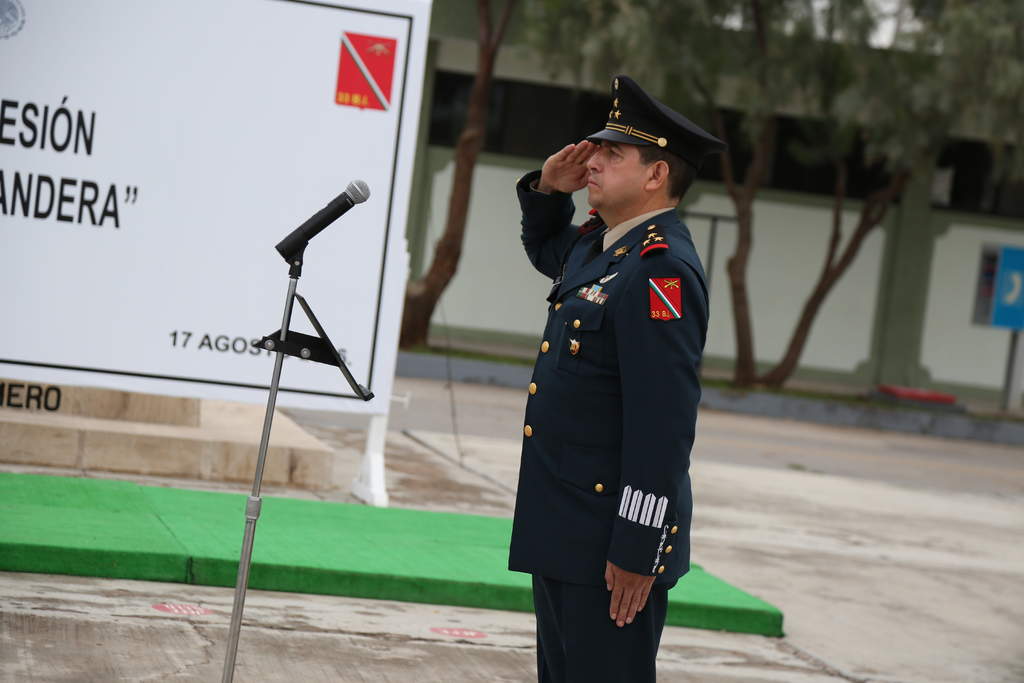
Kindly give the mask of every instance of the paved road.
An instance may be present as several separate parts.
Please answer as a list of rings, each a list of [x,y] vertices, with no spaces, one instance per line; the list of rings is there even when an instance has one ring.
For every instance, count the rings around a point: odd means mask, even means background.
[[[974,492],[989,495],[1013,497],[1024,495],[1024,448],[851,428],[842,428],[703,410],[699,417],[693,460],[811,471],[885,482],[916,488]],[[453,423],[460,434],[519,440],[527,393],[513,389],[457,383],[452,386],[433,380],[397,378],[394,394],[408,400],[408,406],[396,403],[392,412],[391,429],[453,432]],[[316,414],[307,413],[308,420],[316,422]]]
[[[711,572],[781,607],[787,618],[783,640],[669,627],[660,657],[661,681],[702,683],[856,681],[878,683],[1021,683],[1024,669],[1024,453],[1003,447],[709,413],[702,414],[692,473],[695,487],[694,559]],[[239,681],[530,681],[533,676],[533,621],[528,614],[253,591],[248,601],[239,659]],[[0,574],[0,679],[18,681],[218,680],[231,598],[230,589],[22,574]],[[526,392],[466,385],[454,386],[458,438],[452,433],[450,392],[442,383],[399,379],[395,394],[409,397],[408,408],[396,404],[387,446],[389,489],[395,506],[510,516],[518,464],[520,418]],[[293,412],[309,430],[343,455],[339,466],[354,474],[361,437],[343,416]],[[204,606],[212,614],[185,616],[158,611],[151,605],[164,602]],[[130,476],[148,484],[243,490],[247,487]],[[348,500],[346,491],[315,493],[267,487],[265,494]],[[462,628],[486,634],[480,639],[437,632],[431,628]]]

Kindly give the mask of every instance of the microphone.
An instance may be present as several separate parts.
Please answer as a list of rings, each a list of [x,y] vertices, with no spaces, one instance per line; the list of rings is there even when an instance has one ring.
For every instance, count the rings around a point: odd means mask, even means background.
[[[367,184],[361,180],[356,180],[349,183],[345,190],[283,239],[275,247],[285,260],[290,261],[299,256],[309,241],[354,206],[367,200],[371,194]]]

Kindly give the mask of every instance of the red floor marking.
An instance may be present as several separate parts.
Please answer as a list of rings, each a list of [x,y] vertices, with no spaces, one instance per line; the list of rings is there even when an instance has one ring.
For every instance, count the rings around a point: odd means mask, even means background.
[[[474,638],[472,639],[486,638],[487,634],[475,630],[458,628],[442,627],[432,627],[430,630],[435,633],[442,635],[445,635],[457,638]]]
[[[152,604],[152,608],[160,611],[187,616],[193,616],[213,614],[213,611],[196,605],[167,603]]]

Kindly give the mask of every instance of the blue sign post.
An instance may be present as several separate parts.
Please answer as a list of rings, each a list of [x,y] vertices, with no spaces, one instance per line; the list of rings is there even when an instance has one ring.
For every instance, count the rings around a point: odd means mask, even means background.
[[[1024,378],[1024,346],[1021,342],[1021,332],[1024,327],[1024,248],[1004,246],[1000,247],[986,246],[982,251],[974,315],[975,323],[1008,329],[1012,332],[1004,386],[1002,408],[1007,411],[1013,409],[1020,395]]]
[[[1000,251],[993,295],[991,325],[1018,330],[1024,329],[1024,248],[1002,247]]]

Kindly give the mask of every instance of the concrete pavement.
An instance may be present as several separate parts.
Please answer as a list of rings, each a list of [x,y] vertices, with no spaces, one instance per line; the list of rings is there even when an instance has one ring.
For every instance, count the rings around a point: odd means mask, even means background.
[[[675,628],[667,629],[660,660],[661,681],[823,681],[1020,683],[1024,671],[1024,454],[1013,448],[707,413],[701,415],[693,463],[695,499],[694,560],[719,576],[781,607],[786,615],[786,638],[776,639]],[[533,675],[533,624],[530,615],[317,596],[253,592],[248,601],[236,680],[529,681]],[[217,588],[18,574],[0,574],[0,679],[22,681],[217,680],[232,591]],[[395,405],[388,442],[388,476],[393,505],[510,516],[516,479],[520,422],[526,391],[399,379],[395,395],[408,397],[408,407]],[[344,416],[292,411],[295,419],[338,452],[350,453],[354,475],[361,438]],[[346,500],[345,491],[309,491],[269,486],[264,494]],[[201,605],[215,613],[185,617],[152,609],[159,602]],[[235,490],[245,487],[182,480],[130,477],[143,483]],[[473,639],[468,631],[436,632],[431,628],[460,628],[487,634]],[[452,430],[453,395],[458,439]]]
[[[534,624],[532,614],[295,594],[252,591],[248,594],[235,681],[354,682],[521,682],[535,680]],[[3,610],[0,620],[0,678],[5,681],[204,681],[220,680],[232,597],[230,590],[175,584],[0,573]],[[825,683],[838,680],[794,652],[780,639],[669,627],[665,631],[659,662],[662,681]]]

